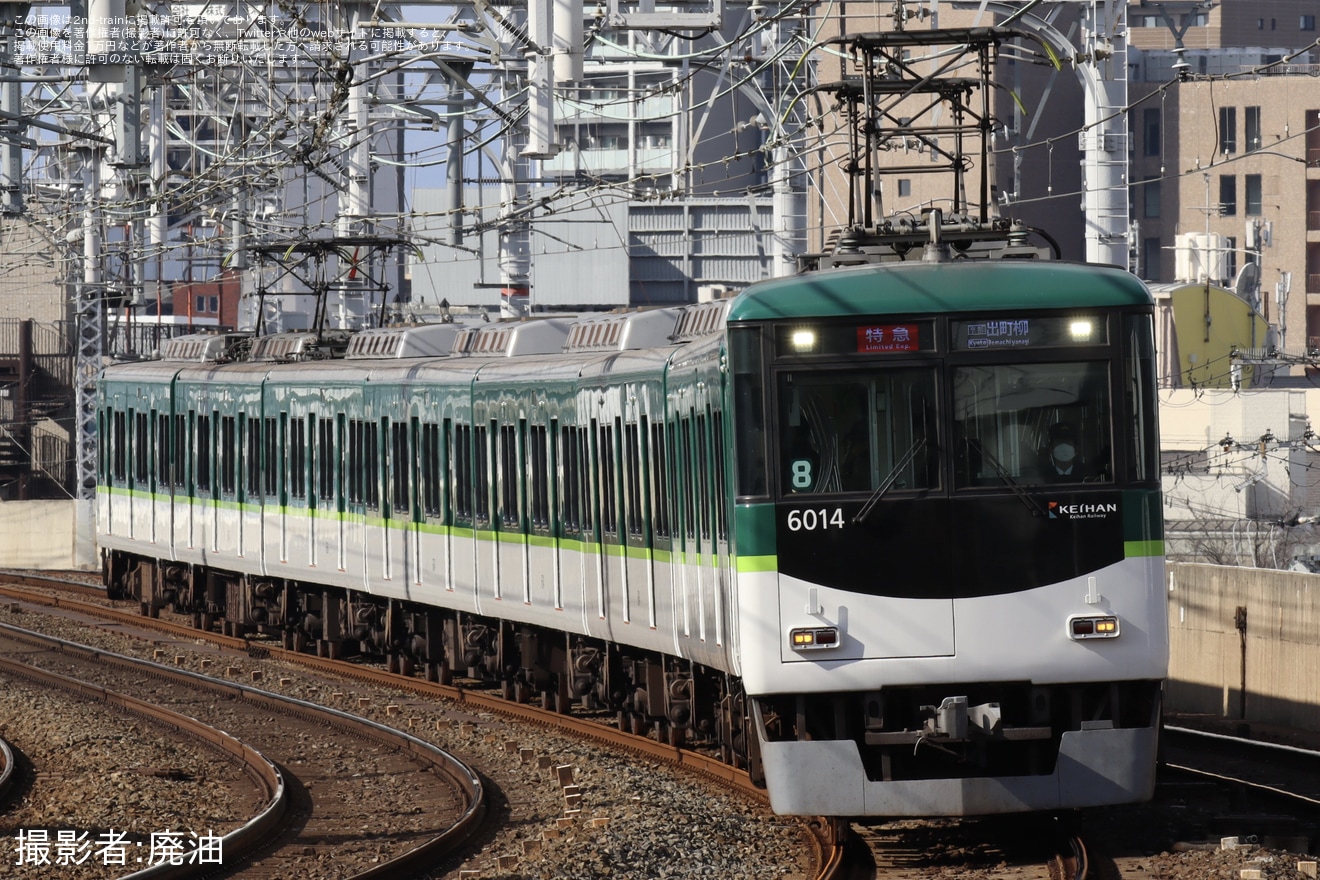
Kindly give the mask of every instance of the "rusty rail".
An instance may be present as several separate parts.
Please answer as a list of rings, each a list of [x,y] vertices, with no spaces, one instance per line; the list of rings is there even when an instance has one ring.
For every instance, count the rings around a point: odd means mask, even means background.
[[[396,729],[339,710],[135,658],[0,624],[0,629],[13,638],[86,659],[132,669],[166,680],[248,701],[273,712],[294,715],[315,723],[327,723],[342,731],[400,749],[431,768],[441,777],[451,780],[467,799],[467,808],[450,828],[403,854],[355,876],[355,880],[412,875],[459,849],[478,829],[488,813],[483,784],[478,774],[464,763],[438,747]],[[266,759],[227,734],[166,709],[156,707],[135,698],[67,678],[80,693],[172,725],[246,761],[258,759],[276,775],[280,797],[279,814],[272,817],[270,808],[244,826],[224,838],[224,851],[248,854],[259,848],[282,819],[284,786],[278,770]],[[182,866],[157,866],[128,876],[135,880],[157,880],[187,877],[200,873],[194,865],[185,872],[157,872],[158,867],[176,869]],[[0,658],[0,668],[20,667],[24,676],[49,676],[52,686],[65,677]],[[116,610],[94,605],[98,613]],[[231,836],[239,850],[231,849]],[[188,629],[195,638],[200,631]]]

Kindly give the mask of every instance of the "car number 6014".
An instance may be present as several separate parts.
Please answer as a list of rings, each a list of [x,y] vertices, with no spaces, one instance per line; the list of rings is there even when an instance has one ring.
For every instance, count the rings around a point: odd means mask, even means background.
[[[841,507],[832,509],[806,509],[790,511],[787,516],[787,525],[790,531],[810,531],[833,528],[842,528],[844,524],[844,519]]]

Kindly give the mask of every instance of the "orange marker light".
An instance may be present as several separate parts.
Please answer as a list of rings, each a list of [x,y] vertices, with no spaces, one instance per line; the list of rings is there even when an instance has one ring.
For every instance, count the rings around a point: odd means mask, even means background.
[[[839,643],[839,633],[837,627],[817,627],[809,628],[794,629],[790,631],[790,645],[795,650],[815,650],[836,647]]]
[[[1074,640],[1099,639],[1110,639],[1118,637],[1120,633],[1118,618],[1113,616],[1075,616],[1069,618],[1067,628],[1068,636]]]

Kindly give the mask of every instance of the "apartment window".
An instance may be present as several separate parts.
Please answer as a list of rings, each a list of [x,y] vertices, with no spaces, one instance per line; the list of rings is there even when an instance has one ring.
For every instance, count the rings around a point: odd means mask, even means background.
[[[1264,24],[1265,20],[1261,17],[1258,21],[1258,30],[1264,30]]]
[[[1160,154],[1161,146],[1161,108],[1144,108],[1143,113],[1143,151],[1145,156],[1156,156]]]
[[[1147,218],[1158,218],[1160,214],[1160,202],[1161,198],[1160,185],[1158,177],[1149,177],[1142,187],[1142,217]]]
[[[1237,239],[1231,236],[1226,238],[1225,267],[1226,267],[1225,282],[1230,282],[1236,278],[1238,272]]]
[[[1258,174],[1247,174],[1244,179],[1245,214],[1249,216],[1260,216],[1262,212],[1262,177]]]
[[[1302,31],[1316,31],[1316,20],[1314,15],[1302,15],[1300,18],[1299,29]]]
[[[1235,175],[1219,175],[1219,194],[1218,215],[1224,217],[1237,215],[1237,191]]]
[[[907,197],[911,196],[911,179],[899,179],[897,183],[899,197]]]
[[[1219,150],[1221,154],[1230,154],[1237,152],[1236,127],[1236,107],[1221,107],[1219,111]]]
[[[1150,281],[1160,281],[1160,266],[1161,246],[1159,237],[1143,238],[1142,247],[1143,279]]]
[[[1249,152],[1260,149],[1261,145],[1261,108],[1257,106],[1247,106],[1245,110],[1244,122],[1245,130],[1245,150]]]

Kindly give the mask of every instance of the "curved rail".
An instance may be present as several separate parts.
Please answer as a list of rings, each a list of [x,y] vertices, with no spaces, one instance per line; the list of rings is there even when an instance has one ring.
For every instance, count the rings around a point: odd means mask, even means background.
[[[410,734],[339,710],[237,684],[215,680],[187,670],[181,670],[2,624],[0,628],[13,638],[86,659],[146,672],[155,677],[213,691],[228,697],[242,699],[269,710],[295,716],[314,723],[328,723],[345,732],[384,743],[411,754],[418,761],[430,765],[438,775],[453,782],[467,800],[466,810],[450,828],[403,854],[355,876],[355,880],[403,876],[429,866],[455,851],[477,830],[488,812],[483,783],[476,772],[451,754]],[[130,697],[115,694],[130,710],[156,717],[174,716],[185,722],[180,727],[190,732],[192,724],[204,730],[213,730],[183,716]],[[237,840],[249,854],[270,832],[282,816],[276,816],[273,821],[263,823],[260,833],[252,831],[250,845],[245,837]],[[187,877],[189,873],[154,873],[154,868],[128,875],[134,880]],[[82,685],[94,693],[113,694],[93,685]],[[0,658],[0,664],[21,666],[25,670],[34,669]],[[230,853],[229,836],[224,837],[225,853]],[[230,835],[245,831],[255,820]],[[42,670],[34,670],[43,675],[56,675]],[[242,749],[253,751],[234,740]]]
[[[270,760],[229,734],[166,708],[154,706],[137,698],[0,656],[0,668],[13,675],[115,707],[127,713],[172,726],[182,733],[238,758],[247,774],[261,785],[268,800],[264,809],[245,824],[221,838],[224,851],[245,854],[252,851],[280,824],[286,811],[288,794],[281,772]],[[161,864],[129,875],[137,880],[158,880],[187,877],[199,872],[199,866]],[[16,638],[24,638],[5,625],[5,630]]]
[[[0,596],[107,618],[130,626],[148,628],[190,640],[203,639],[216,645],[261,656],[266,656],[329,675],[350,678],[364,683],[410,691],[419,695],[449,700],[471,710],[490,713],[524,722],[562,729],[571,734],[694,772],[763,801],[768,795],[751,781],[749,774],[714,757],[622,731],[598,722],[514,702],[495,694],[420,679],[216,633],[159,618],[144,617],[140,613],[56,596],[35,595],[0,585]],[[837,875],[843,860],[843,836],[836,821],[820,817],[811,823],[811,838],[820,870],[814,880],[829,880]],[[0,576],[27,585],[105,597],[105,590],[83,584],[25,574],[9,574],[0,570]]]

